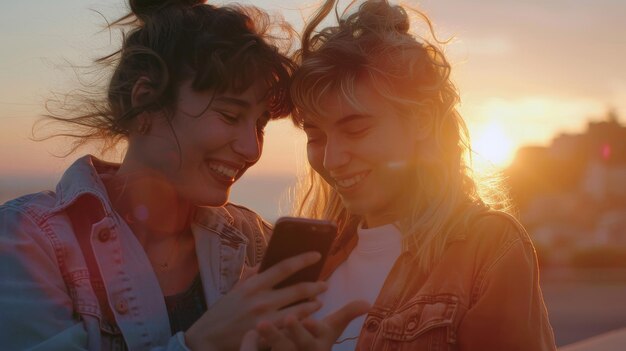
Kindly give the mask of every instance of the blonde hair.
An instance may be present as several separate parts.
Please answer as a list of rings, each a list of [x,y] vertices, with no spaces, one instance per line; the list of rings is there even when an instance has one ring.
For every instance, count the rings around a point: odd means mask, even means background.
[[[435,36],[432,24],[427,15],[417,10],[412,10],[427,28],[432,41],[410,34],[410,17],[402,6],[391,5],[385,0],[369,0],[360,5],[355,13],[347,16],[337,16],[338,25],[325,28],[314,34],[314,30],[335,6],[335,0],[327,0],[308,23],[303,33],[301,49],[296,53],[296,61],[301,65],[294,74],[291,90],[291,94],[295,109],[293,116],[294,123],[301,126],[304,120],[324,116],[324,105],[319,102],[330,92],[336,92],[357,108],[361,108],[354,95],[355,85],[364,79],[370,80],[373,89],[390,102],[403,115],[417,120],[412,125],[420,135],[426,135],[430,143],[427,150],[414,161],[414,173],[409,188],[413,195],[399,223],[404,236],[403,245],[405,250],[415,250],[418,267],[424,271],[429,271],[443,253],[446,246],[467,224],[476,215],[492,208],[509,208],[506,195],[493,184],[489,187],[488,199],[481,195],[464,156],[471,151],[467,128],[456,107],[460,97],[450,78],[451,67],[440,47],[444,43]],[[321,176],[308,167],[308,173],[296,187],[296,215],[336,221],[342,230],[350,231],[359,218],[348,212],[334,188],[325,182]]]

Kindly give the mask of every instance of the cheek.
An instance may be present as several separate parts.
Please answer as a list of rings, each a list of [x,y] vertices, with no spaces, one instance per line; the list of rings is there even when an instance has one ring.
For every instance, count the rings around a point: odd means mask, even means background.
[[[257,138],[257,140],[259,151],[259,153],[261,156],[264,148],[264,142],[265,138],[263,134],[259,134]]]
[[[322,176],[327,183],[332,184],[331,178],[330,177],[324,166],[324,148],[310,145],[307,148],[307,154],[308,162],[315,172]]]
[[[323,173],[323,151],[319,147],[312,145],[307,145],[307,158],[309,163],[314,170],[319,173]]]

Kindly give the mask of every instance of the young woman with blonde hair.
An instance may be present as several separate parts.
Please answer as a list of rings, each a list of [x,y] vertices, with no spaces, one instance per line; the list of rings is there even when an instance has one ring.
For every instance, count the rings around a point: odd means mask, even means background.
[[[294,120],[306,133],[310,172],[300,185],[297,215],[335,221],[341,229],[325,269],[329,289],[319,297],[324,307],[314,315],[320,318],[347,301],[362,299],[373,305],[368,314],[353,321],[336,341],[323,332],[324,322],[292,320],[285,332],[266,326],[257,330],[262,336],[276,340],[286,337],[289,345],[302,349],[365,350],[473,350],[478,351],[555,350],[554,339],[539,285],[539,273],[533,244],[522,226],[510,215],[502,211],[502,201],[492,201],[482,196],[465,158],[471,150],[464,122],[457,110],[458,93],[450,79],[451,67],[442,50],[427,16],[419,11],[412,11],[430,33],[431,41],[412,33],[410,17],[404,7],[392,5],[385,0],[368,0],[338,20],[338,24],[315,31],[335,6],[335,0],[327,0],[304,29],[291,95],[295,105]]]

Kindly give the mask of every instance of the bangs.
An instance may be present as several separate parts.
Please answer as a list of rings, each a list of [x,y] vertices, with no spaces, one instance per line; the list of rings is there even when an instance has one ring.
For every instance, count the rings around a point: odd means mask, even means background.
[[[425,101],[410,97],[416,92],[411,83],[405,84],[401,79],[392,77],[374,64],[366,63],[348,70],[343,65],[332,67],[330,63],[316,62],[316,59],[311,59],[296,72],[291,88],[292,100],[294,107],[292,118],[293,123],[301,128],[306,120],[315,123],[330,113],[326,99],[330,96],[337,96],[360,113],[367,114],[368,110],[356,95],[356,86],[366,84],[378,95],[382,97],[389,103],[391,107],[402,115],[406,115],[408,111],[415,111],[425,105]]]
[[[281,55],[276,51],[253,39],[252,39],[236,52],[221,51],[217,50],[198,67],[193,67],[196,72],[193,87],[198,90],[213,90],[219,94],[229,91],[237,94],[242,93],[258,82],[262,82],[267,88],[263,98],[268,100],[268,108],[271,120],[287,116],[291,113],[293,105],[289,93],[291,75],[295,68],[294,64],[287,58]]]
[[[355,88],[361,75],[361,67],[348,69],[344,66],[333,65],[332,61],[328,62],[315,62],[323,60],[312,59],[298,69],[294,77],[291,89],[291,97],[294,108],[292,115],[292,121],[297,126],[302,127],[305,120],[316,122],[323,118],[329,114],[328,106],[323,102],[332,94],[337,94],[345,101],[358,111],[365,113],[366,109],[361,105],[355,95]]]
[[[268,100],[268,107],[271,118],[285,117],[291,113],[292,105],[289,93],[291,78],[296,66],[292,59],[280,52],[287,52],[291,45],[291,27],[284,23],[281,18],[270,17],[267,13],[253,6],[244,6],[236,4],[219,8],[220,14],[213,19],[196,25],[187,24],[190,36],[194,36],[194,41],[182,44],[188,48],[189,55],[182,61],[194,72],[192,87],[197,90],[211,90],[219,94],[227,92],[242,93],[253,85],[262,82],[267,86],[267,92],[264,97]],[[208,5],[194,7],[200,11],[215,12],[214,7]],[[202,31],[197,30],[204,27]]]

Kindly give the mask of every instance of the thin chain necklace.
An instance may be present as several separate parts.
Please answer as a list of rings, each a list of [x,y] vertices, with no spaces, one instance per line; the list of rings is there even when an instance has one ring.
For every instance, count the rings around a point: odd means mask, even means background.
[[[172,263],[178,256],[180,249],[180,242],[183,235],[189,231],[184,230],[176,235],[175,243],[168,254],[166,260],[162,262],[156,262],[148,256],[148,258],[155,270],[160,273],[165,273],[169,271],[172,265]],[[117,204],[121,199],[128,185],[128,177],[124,177],[122,182],[109,181],[109,185],[118,193],[111,203]],[[148,214],[140,213],[136,214],[131,212],[124,213],[123,217],[126,222],[131,226],[140,222],[142,222],[147,218],[141,218]]]
[[[167,272],[171,268],[171,264],[173,260],[177,258],[180,250],[180,244],[181,238],[187,231],[182,231],[176,235],[175,241],[173,246],[170,250],[169,254],[167,256],[166,260],[162,262],[154,262],[154,260],[149,258],[149,259],[153,266],[156,270],[163,273]],[[128,213],[124,217],[128,224],[132,224],[137,223],[137,221],[132,214]]]
[[[178,256],[180,245],[180,239],[183,234],[183,232],[181,232],[181,233],[177,235],[174,246],[170,251],[169,255],[165,261],[161,263],[157,263],[157,267],[159,271],[164,272],[165,272],[169,271],[170,267],[170,263],[172,263],[174,259],[176,259]]]

